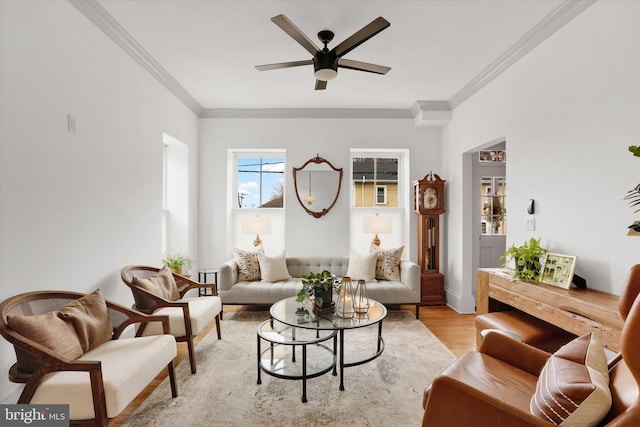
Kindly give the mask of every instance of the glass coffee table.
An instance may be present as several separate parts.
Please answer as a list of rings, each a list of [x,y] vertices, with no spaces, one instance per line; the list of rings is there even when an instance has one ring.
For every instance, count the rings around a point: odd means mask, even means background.
[[[261,384],[260,371],[279,378],[292,379],[299,379],[303,381],[303,396],[302,401],[306,403],[306,380],[326,373],[333,370],[333,375],[337,375],[337,367],[339,367],[340,384],[339,389],[344,391],[344,369],[370,362],[380,356],[384,350],[384,341],[382,335],[382,323],[387,314],[386,308],[379,302],[371,300],[368,313],[350,318],[342,318],[333,313],[324,313],[314,314],[312,303],[302,304],[296,301],[296,297],[291,297],[273,304],[270,309],[271,319],[262,323],[258,329],[258,384]],[[344,331],[373,326],[377,325],[376,351],[361,360],[345,362]],[[302,363],[296,362],[296,347],[302,347]],[[261,340],[269,342],[269,348],[261,350]],[[321,343],[333,339],[333,348]]]

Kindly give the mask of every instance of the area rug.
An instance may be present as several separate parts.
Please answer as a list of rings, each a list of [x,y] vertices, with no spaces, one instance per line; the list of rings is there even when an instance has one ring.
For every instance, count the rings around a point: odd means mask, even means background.
[[[197,374],[190,374],[188,359],[182,362],[176,367],[179,396],[171,399],[168,378],[164,380],[123,425],[131,427],[144,426],[331,426],[335,425],[358,426],[420,426],[423,411],[421,404],[424,388],[456,358],[412,313],[405,311],[390,311],[383,324],[384,351],[380,357],[368,363],[345,369],[344,379],[345,391],[339,391],[339,377],[328,374],[307,381],[307,403],[301,403],[302,382],[277,378],[262,373],[262,384],[257,385],[257,345],[256,330],[261,321],[268,319],[268,312],[226,312],[222,324],[222,340],[217,340],[215,332],[211,332],[196,346]],[[361,359],[360,353],[365,354],[375,347],[376,327],[345,331],[345,358],[347,362]]]

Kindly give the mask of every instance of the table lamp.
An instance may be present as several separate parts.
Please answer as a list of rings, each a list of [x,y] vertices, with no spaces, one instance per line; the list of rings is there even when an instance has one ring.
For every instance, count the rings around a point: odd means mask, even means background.
[[[254,241],[254,246],[258,246],[263,243],[260,238],[260,234],[265,235],[271,234],[272,228],[271,219],[267,217],[260,217],[258,214],[254,217],[246,217],[242,219],[242,234],[255,234],[256,238]]]
[[[371,242],[377,246],[379,246],[381,242],[377,234],[391,234],[392,230],[392,218],[389,216],[380,216],[377,214],[374,216],[367,216],[363,217],[363,221],[362,225],[363,233],[368,234],[376,234]]]

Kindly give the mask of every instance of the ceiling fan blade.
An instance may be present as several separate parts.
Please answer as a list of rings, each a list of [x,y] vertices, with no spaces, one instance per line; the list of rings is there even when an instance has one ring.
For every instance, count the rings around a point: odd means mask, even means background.
[[[391,25],[386,19],[379,17],[358,31],[335,47],[333,49],[337,56],[339,58],[346,54]]]
[[[325,90],[327,86],[327,81],[317,80],[316,79],[315,90]]]
[[[338,67],[343,68],[356,70],[379,74],[385,74],[392,69],[389,67],[358,61],[341,58],[338,62]]]
[[[256,69],[260,71],[264,71],[278,69],[294,67],[300,66],[309,65],[313,64],[313,60],[309,60],[293,61],[289,62],[260,65],[255,66]]]
[[[318,47],[297,27],[284,15],[282,14],[272,17],[271,20],[309,52],[313,55],[316,55],[319,51]]]

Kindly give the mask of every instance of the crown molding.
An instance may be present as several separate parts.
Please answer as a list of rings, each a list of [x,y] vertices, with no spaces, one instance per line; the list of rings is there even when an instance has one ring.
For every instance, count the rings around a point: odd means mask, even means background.
[[[597,0],[566,0],[526,33],[513,45],[485,68],[468,83],[449,99],[449,104],[453,110],[489,83],[516,62],[586,9]]]
[[[416,101],[410,109],[381,109],[297,108],[237,109],[204,109],[134,38],[95,0],[67,0],[108,36],[186,106],[200,118],[307,118],[414,119],[416,126],[440,126],[450,120],[451,111],[468,99],[520,59],[591,5],[598,0],[566,0],[526,33],[513,45],[486,67],[447,101]]]
[[[228,118],[281,118],[286,119],[291,118],[298,119],[303,118],[326,119],[334,119],[338,118],[351,119],[412,119],[413,115],[409,109],[358,109],[336,108],[267,108],[263,109],[203,109],[199,118],[211,118],[215,119]]]
[[[419,127],[423,126],[434,127],[440,127],[451,121],[452,109],[448,101],[436,101],[418,100],[412,105],[411,110],[415,126]]]
[[[135,39],[95,0],[67,0],[108,36],[114,41],[132,58],[137,62],[155,78],[159,82],[193,112],[198,116],[202,113],[202,106],[168,73]]]

